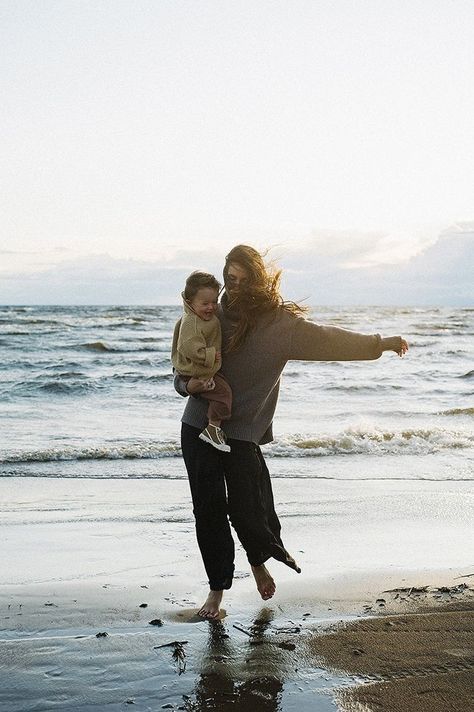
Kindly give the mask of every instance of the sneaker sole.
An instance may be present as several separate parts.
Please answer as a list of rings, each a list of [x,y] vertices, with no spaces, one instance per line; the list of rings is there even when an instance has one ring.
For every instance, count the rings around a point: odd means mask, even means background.
[[[230,446],[226,444],[219,444],[215,443],[212,439],[208,438],[202,433],[199,433],[199,438],[216,449],[217,449],[223,452],[230,452],[231,450]]]

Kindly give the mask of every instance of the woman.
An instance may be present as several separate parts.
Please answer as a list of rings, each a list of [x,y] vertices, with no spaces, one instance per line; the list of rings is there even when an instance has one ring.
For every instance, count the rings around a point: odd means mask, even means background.
[[[223,349],[222,373],[233,390],[232,418],[224,426],[231,453],[222,453],[200,440],[199,435],[206,423],[207,401],[198,397],[189,398],[182,419],[181,445],[190,483],[198,543],[209,580],[209,594],[199,613],[203,618],[217,619],[224,590],[231,588],[234,569],[234,544],[229,523],[229,518],[246,552],[259,593],[265,601],[275,593],[275,582],[264,564],[272,556],[300,573],[298,565],[284,547],[280,534],[281,527],[275,511],[270,477],[259,446],[273,440],[272,423],[278,397],[281,373],[288,360],[369,360],[379,358],[384,351],[393,350],[401,356],[409,349],[406,341],[399,336],[383,338],[378,335],[365,335],[332,326],[321,326],[304,318],[304,309],[291,302],[284,302],[279,292],[280,272],[272,273],[267,269],[260,254],[253,247],[238,245],[227,255],[223,272],[225,289],[218,312],[222,327]],[[175,387],[181,395],[196,395],[212,387],[212,382],[192,378],[186,385],[176,376]]]

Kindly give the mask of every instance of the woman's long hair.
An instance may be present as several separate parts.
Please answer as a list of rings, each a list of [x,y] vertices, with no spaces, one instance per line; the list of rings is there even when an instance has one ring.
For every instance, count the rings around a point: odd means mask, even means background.
[[[248,280],[245,285],[239,289],[235,296],[229,297],[225,294],[222,301],[224,308],[234,322],[234,330],[226,348],[226,352],[235,351],[240,347],[251,329],[256,325],[258,319],[262,314],[275,313],[282,308],[296,315],[304,315],[308,309],[291,301],[285,301],[280,293],[280,283],[282,270],[276,268],[271,264],[265,265],[262,255],[252,247],[245,245],[237,245],[226,255],[223,273],[224,283],[228,284],[228,272],[230,264],[235,264],[242,268],[246,271]]]

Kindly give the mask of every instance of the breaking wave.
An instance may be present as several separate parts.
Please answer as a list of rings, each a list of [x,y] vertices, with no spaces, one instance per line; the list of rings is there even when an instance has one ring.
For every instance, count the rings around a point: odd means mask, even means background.
[[[159,459],[165,457],[174,457],[180,455],[180,447],[178,442],[167,441],[159,444],[143,443],[135,445],[121,445],[113,446],[49,448],[43,450],[8,452],[5,457],[0,458],[0,463],[7,464],[14,463],[68,461],[99,460]]]
[[[383,455],[399,455],[404,454],[417,455],[430,454],[442,450],[470,448],[474,446],[474,434],[461,431],[449,431],[440,428],[432,429],[411,429],[399,431],[369,430],[349,429],[332,437],[325,436],[315,437],[294,436],[280,440],[270,445],[268,454],[277,457],[305,456],[312,457],[338,455]]]
[[[123,345],[119,346],[114,346],[102,341],[88,342],[77,345],[72,345],[71,348],[78,348],[101,353],[121,353],[144,352],[170,352],[170,342],[165,340],[155,346],[147,345],[149,346],[127,347]]]
[[[169,369],[167,371],[153,374],[148,376],[138,372],[130,372],[108,376],[102,376],[98,378],[92,378],[84,373],[71,371],[52,374],[47,378],[40,376],[27,381],[22,381],[6,386],[1,394],[3,398],[14,397],[32,397],[46,393],[57,395],[85,395],[92,392],[107,389],[114,383],[156,383],[172,381],[173,375]]]
[[[320,457],[346,455],[423,455],[451,449],[466,449],[474,446],[474,434],[462,431],[452,431],[440,429],[417,429],[398,431],[348,429],[334,436],[324,435],[317,437],[295,435],[287,436],[263,448],[266,457],[284,458],[299,457]],[[159,443],[119,444],[112,446],[51,448],[40,450],[6,452],[0,461],[4,464],[36,462],[98,460],[135,460],[177,457],[181,456],[180,443],[170,440]]]
[[[455,408],[447,410],[442,412],[441,415],[470,415],[470,416],[474,415],[474,407],[467,407],[465,408]]]

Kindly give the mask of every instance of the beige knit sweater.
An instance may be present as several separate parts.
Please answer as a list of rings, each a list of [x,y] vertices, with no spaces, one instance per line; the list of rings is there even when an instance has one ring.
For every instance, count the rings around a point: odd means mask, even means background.
[[[215,315],[208,321],[200,318],[188,305],[183,298],[183,305],[184,313],[181,319],[176,323],[173,336],[171,360],[176,371],[180,374],[186,376],[193,376],[197,378],[211,378],[219,369],[222,363],[216,359],[216,353],[221,350],[221,344],[222,338],[220,321]]]

